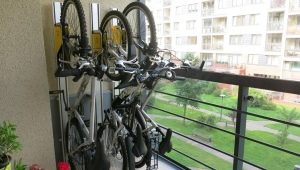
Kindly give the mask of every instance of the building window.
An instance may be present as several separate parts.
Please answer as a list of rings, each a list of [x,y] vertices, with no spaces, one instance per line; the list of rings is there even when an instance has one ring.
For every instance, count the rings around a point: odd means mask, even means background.
[[[242,44],[242,40],[243,36],[241,35],[231,35],[230,38],[230,44],[233,45],[241,45]]]
[[[158,24],[156,27],[156,29],[157,33],[161,33],[162,31],[162,24]]]
[[[224,54],[217,54],[216,57],[216,62],[220,64],[228,64],[228,56]]]
[[[291,65],[291,70],[294,71],[300,71],[300,62],[292,62]]]
[[[246,25],[245,19],[245,15],[241,15],[243,16],[234,16],[233,19],[233,26],[242,26]]]
[[[259,23],[259,14],[253,14],[249,15],[249,25],[258,25]]]
[[[186,37],[176,37],[176,45],[196,45],[197,43],[197,36],[190,36]]]
[[[197,43],[197,37],[195,36],[189,36],[191,37],[187,37],[187,43],[185,44],[190,45],[196,45]]]
[[[252,34],[251,37],[251,45],[260,45],[261,43],[261,35],[256,34]]]
[[[187,13],[187,5],[182,5],[184,6],[180,6],[176,7],[176,15],[182,15]]]
[[[196,3],[194,4],[189,4],[188,7],[188,13],[194,13],[198,11],[198,4]]]
[[[175,22],[174,25],[174,30],[177,31],[179,30],[179,26],[180,26],[179,22]]]
[[[176,37],[176,45],[182,45],[182,38],[180,37]]]
[[[253,54],[249,54],[248,57],[248,64],[258,65],[259,63],[259,56],[261,55]]]
[[[266,56],[267,60],[267,65],[275,66],[279,65],[279,56]]]
[[[194,20],[190,20],[186,22],[186,29],[189,30],[194,30],[195,29],[195,25],[196,21]]]

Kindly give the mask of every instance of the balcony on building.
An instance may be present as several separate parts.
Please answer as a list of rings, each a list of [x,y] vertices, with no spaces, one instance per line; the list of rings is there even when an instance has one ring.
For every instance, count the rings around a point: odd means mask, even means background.
[[[215,33],[224,33],[226,30],[227,18],[225,17],[221,17],[219,18],[214,18],[213,21],[212,32]]]
[[[282,31],[283,29],[283,28],[284,12],[271,12],[270,14],[269,12],[268,19],[268,31]]]
[[[270,7],[273,8],[284,8],[285,6],[285,1],[287,0],[271,0],[271,2]]]
[[[212,37],[210,36],[203,36],[202,39],[202,49],[204,50],[208,50],[212,49]]]
[[[170,35],[171,28],[170,23],[165,23],[163,29],[164,36]]]
[[[224,36],[222,35],[215,35],[213,36],[212,37],[212,49],[215,50],[222,50],[223,48],[224,40]]]
[[[205,1],[203,2],[202,3],[202,11],[201,9],[202,13],[201,11],[202,16],[209,16],[213,15],[214,11],[214,1]]]
[[[266,51],[276,52],[280,52],[281,50],[282,42],[281,44],[282,40],[282,34],[267,34],[266,41]]]
[[[287,39],[286,44],[285,59],[291,61],[300,61],[300,38],[293,38],[291,39]]]
[[[300,35],[300,15],[290,15],[288,18],[288,24],[287,24],[288,26],[287,31],[288,35],[294,35],[292,36],[299,35]]]
[[[164,48],[167,49],[172,49],[172,38],[170,37],[165,37],[164,40]]]
[[[163,15],[164,21],[169,21],[170,19],[170,8],[164,8],[163,11]]]
[[[298,0],[290,0],[289,3],[289,8],[290,12],[300,12],[300,1]]]
[[[210,18],[206,19],[203,19],[202,33],[204,34],[208,34],[212,33],[212,19]]]

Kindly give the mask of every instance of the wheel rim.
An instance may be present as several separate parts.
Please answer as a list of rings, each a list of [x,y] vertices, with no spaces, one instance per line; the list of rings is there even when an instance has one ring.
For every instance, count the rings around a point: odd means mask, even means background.
[[[68,138],[68,151],[69,153],[76,149],[81,143],[82,145],[82,140],[78,131],[76,127],[75,126],[71,126],[69,130],[70,132]],[[72,155],[71,159],[72,163],[76,169],[77,170],[84,170],[85,166],[84,167],[85,163],[84,157],[82,152],[78,152],[73,155]]]
[[[127,60],[128,56],[127,57],[127,53],[129,46],[129,44],[127,39],[126,32],[124,25],[124,24],[121,19],[120,19],[116,16],[112,16],[107,19],[107,20],[103,29],[104,49],[105,50],[104,55],[105,55],[104,59],[104,63],[111,69],[107,71],[110,76],[113,77],[119,77],[120,75],[116,70],[115,72],[113,68],[115,65],[117,60]]]
[[[135,43],[140,44],[142,39],[141,35],[150,35],[150,29],[148,28],[146,28],[149,24],[147,17],[145,15],[143,9],[133,8],[129,10],[129,11],[126,15],[127,20],[131,27],[132,31],[132,37]],[[140,16],[141,20],[144,20],[145,22],[145,26],[139,27],[138,21],[137,20],[137,16]],[[146,41],[144,40],[148,45],[150,42],[150,40],[146,38]],[[148,33],[148,34],[145,33],[149,32]],[[140,29],[140,33],[139,31]]]
[[[79,58],[79,54],[78,50],[80,46],[81,35],[81,31],[79,18],[76,6],[75,6],[74,2],[68,1],[70,2],[67,7],[65,14],[65,19],[62,24],[64,30],[63,31],[63,38],[64,46],[65,50],[64,51],[65,55],[69,55],[65,58],[71,62],[70,66],[73,68],[77,67],[75,65],[76,62]]]

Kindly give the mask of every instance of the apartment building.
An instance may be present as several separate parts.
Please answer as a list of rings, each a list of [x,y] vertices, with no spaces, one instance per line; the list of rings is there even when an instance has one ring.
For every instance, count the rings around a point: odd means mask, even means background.
[[[159,47],[171,49],[176,51],[177,56],[182,57],[187,53],[193,53],[197,56],[206,61],[206,68],[215,71],[226,72],[264,77],[300,80],[300,0],[184,0],[146,0],[146,4],[150,7],[155,18],[157,31],[157,38]]]

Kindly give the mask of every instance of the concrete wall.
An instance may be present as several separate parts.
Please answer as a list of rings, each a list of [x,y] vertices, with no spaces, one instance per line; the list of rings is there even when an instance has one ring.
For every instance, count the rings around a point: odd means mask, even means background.
[[[0,95],[0,124],[5,119],[17,124],[17,133],[23,146],[23,150],[14,156],[16,159],[22,157],[23,161],[29,165],[37,163],[49,170],[54,169],[55,165],[52,129],[49,98],[48,92],[49,88],[47,79],[44,43],[42,31],[42,21],[40,4],[40,0],[20,0],[17,2],[14,0],[1,0],[0,11],[0,73]]]
[[[53,138],[48,90],[53,90],[57,89],[57,82],[53,75],[56,68],[53,35],[52,1],[46,0],[20,0],[17,2],[13,0],[0,0],[0,69],[0,95],[0,123],[5,119],[17,124],[17,133],[23,146],[22,151],[12,156],[15,158],[22,158],[27,165],[37,163],[49,170],[54,169],[55,165]],[[82,1],[85,10],[88,28],[90,24],[89,6],[91,2],[101,2],[101,19],[110,7],[115,7],[121,10],[132,0],[121,1],[97,0],[90,0],[88,1]]]

